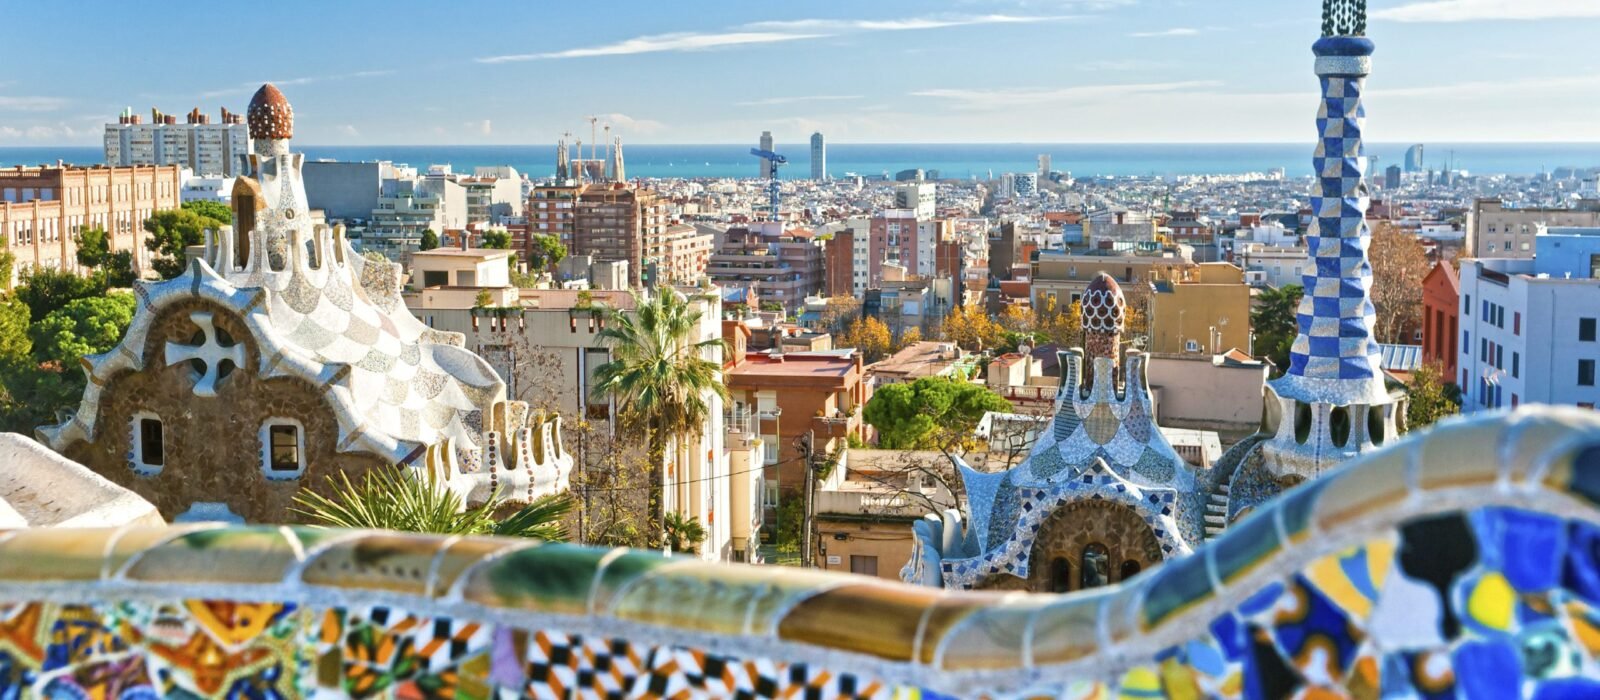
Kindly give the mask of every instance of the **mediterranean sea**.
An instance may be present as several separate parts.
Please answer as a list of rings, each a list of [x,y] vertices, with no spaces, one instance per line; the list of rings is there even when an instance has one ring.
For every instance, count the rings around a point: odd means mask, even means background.
[[[938,172],[939,178],[986,178],[1008,172],[1035,172],[1040,154],[1051,155],[1051,168],[1080,176],[1156,176],[1253,173],[1282,168],[1291,178],[1311,175],[1312,146],[1304,143],[1284,144],[867,144],[839,143],[827,148],[827,171],[835,178],[851,173],[876,178],[914,168]],[[555,145],[371,146],[326,146],[295,144],[310,159],[357,160],[388,160],[424,169],[431,164],[449,164],[458,172],[470,172],[474,166],[508,165],[537,178],[554,173]],[[1600,168],[1600,143],[1448,144],[1426,144],[1425,166],[1436,171],[1452,167],[1475,174],[1531,175],[1563,168]],[[703,145],[624,144],[625,166],[629,178],[756,178],[759,168],[747,145],[717,144]],[[0,166],[64,162],[83,164],[103,163],[103,149],[91,146],[0,147]],[[810,177],[809,144],[779,144],[775,149],[791,161],[782,172],[785,180]],[[1402,162],[1409,144],[1368,144],[1376,172]]]

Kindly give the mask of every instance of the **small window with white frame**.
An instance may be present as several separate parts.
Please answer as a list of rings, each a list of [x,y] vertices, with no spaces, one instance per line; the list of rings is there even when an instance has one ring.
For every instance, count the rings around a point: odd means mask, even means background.
[[[165,463],[165,445],[164,426],[158,415],[148,412],[139,412],[134,415],[131,422],[131,437],[130,466],[138,476],[155,476],[161,472]]]
[[[260,436],[262,447],[262,469],[268,480],[291,480],[300,478],[304,474],[306,463],[304,429],[298,421],[290,419],[270,419],[262,425]]]

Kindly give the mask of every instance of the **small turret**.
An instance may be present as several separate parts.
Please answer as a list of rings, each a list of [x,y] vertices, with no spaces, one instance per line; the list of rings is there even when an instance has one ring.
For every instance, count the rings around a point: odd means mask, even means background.
[[[1125,327],[1126,313],[1126,301],[1118,283],[1108,274],[1101,272],[1090,283],[1080,304],[1080,319],[1085,338],[1085,348],[1091,370],[1085,378],[1085,388],[1093,388],[1095,358],[1108,358],[1111,362],[1113,377],[1119,376],[1121,335]]]

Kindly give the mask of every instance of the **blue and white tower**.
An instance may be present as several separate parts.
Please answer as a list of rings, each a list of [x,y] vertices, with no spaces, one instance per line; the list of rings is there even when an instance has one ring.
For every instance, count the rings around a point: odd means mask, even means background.
[[[1280,410],[1276,436],[1262,447],[1268,469],[1280,476],[1312,477],[1354,455],[1393,438],[1402,424],[1397,423],[1400,408],[1386,385],[1374,329],[1375,310],[1371,297],[1372,269],[1367,255],[1372,235],[1365,218],[1371,199],[1365,178],[1368,163],[1361,134],[1365,120],[1362,93],[1375,45],[1364,36],[1366,21],[1365,0],[1323,0],[1323,36],[1314,46],[1316,69],[1323,93],[1318,119],[1319,138],[1314,157],[1315,178],[1311,195],[1312,218],[1306,241],[1311,263],[1298,313],[1298,329],[1287,374],[1269,384]]]

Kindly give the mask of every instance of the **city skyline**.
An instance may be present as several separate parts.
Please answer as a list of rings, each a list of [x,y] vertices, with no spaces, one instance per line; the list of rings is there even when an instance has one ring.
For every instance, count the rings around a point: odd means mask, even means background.
[[[308,142],[332,145],[551,144],[566,130],[584,138],[585,116],[596,115],[629,143],[744,143],[771,129],[780,142],[799,143],[818,130],[835,143],[1293,142],[1304,138],[1305,105],[1317,88],[1288,61],[1261,62],[1259,56],[1304,54],[1303,36],[1291,29],[1315,18],[1316,6],[1242,0],[1221,7],[1177,0],[969,1],[931,6],[906,2],[824,3],[789,12],[719,3],[690,18],[647,5],[600,18],[578,8],[499,5],[471,16],[440,7],[417,6],[387,14],[369,3],[326,8],[287,3],[301,30],[294,40],[246,54],[195,55],[139,49],[111,64],[96,55],[49,50],[45,32],[22,32],[13,43],[14,76],[0,82],[0,146],[92,145],[125,106],[137,113],[238,110],[254,87],[267,80],[296,90]],[[1371,33],[1387,48],[1375,57],[1386,69],[1369,94],[1369,109],[1386,116],[1373,141],[1599,141],[1593,68],[1572,61],[1600,10],[1577,0],[1373,0]],[[27,6],[12,12],[13,26],[50,26],[69,21],[91,34],[158,28],[181,36],[225,27],[229,16],[201,8],[159,17],[109,5],[91,16],[74,16],[71,8]],[[1464,52],[1465,46],[1498,46],[1497,50]]]

